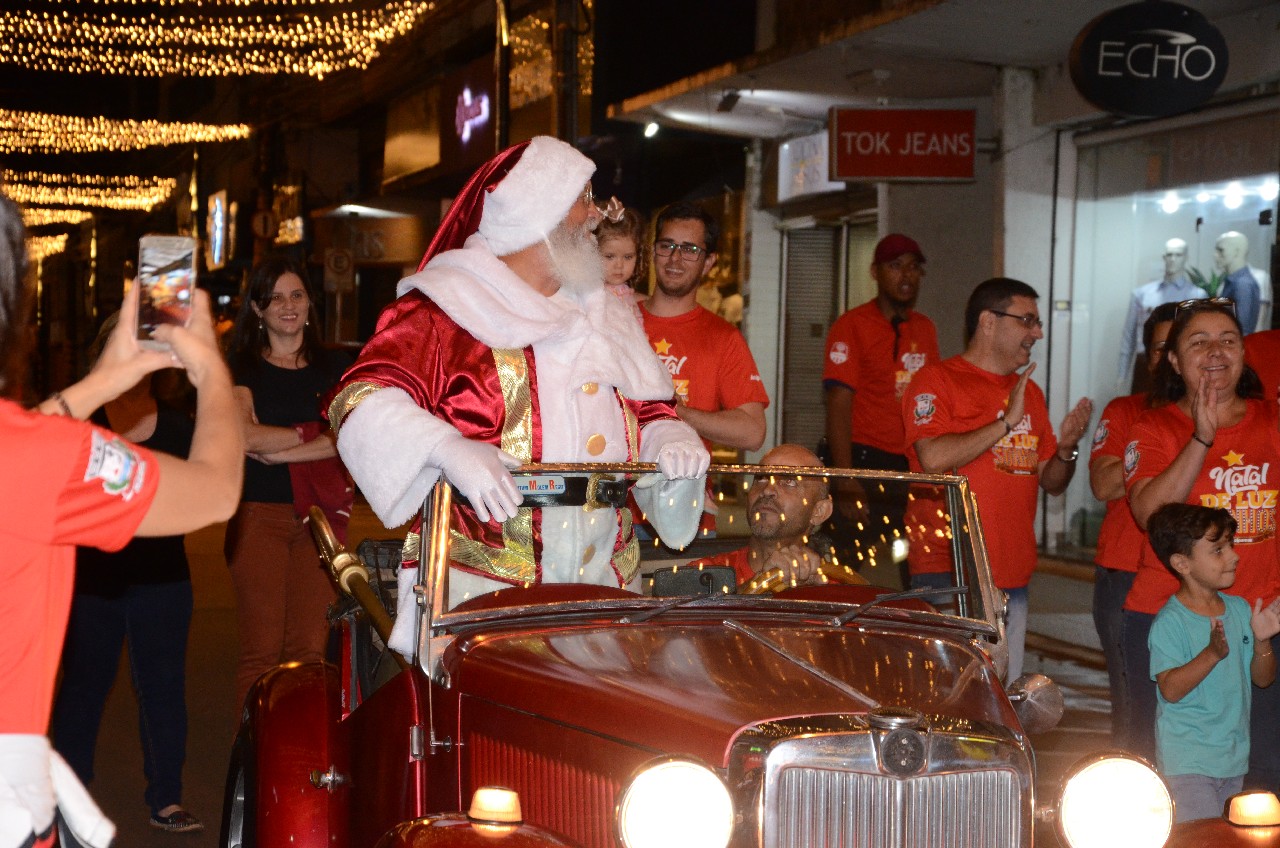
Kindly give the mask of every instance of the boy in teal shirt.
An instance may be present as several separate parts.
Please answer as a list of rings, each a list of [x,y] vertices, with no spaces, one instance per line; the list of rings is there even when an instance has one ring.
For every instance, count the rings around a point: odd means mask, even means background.
[[[1227,510],[1186,504],[1166,504],[1148,520],[1148,536],[1157,557],[1179,578],[1180,588],[1157,614],[1150,633],[1151,673],[1159,692],[1156,723],[1158,767],[1170,786],[1175,803],[1176,822],[1221,816],[1227,799],[1241,791],[1249,757],[1250,682],[1262,688],[1270,685],[1276,676],[1276,662],[1269,639],[1280,632],[1280,598],[1265,605],[1257,598],[1251,612],[1248,601],[1221,593],[1233,584],[1238,558],[1232,543],[1237,522]]]

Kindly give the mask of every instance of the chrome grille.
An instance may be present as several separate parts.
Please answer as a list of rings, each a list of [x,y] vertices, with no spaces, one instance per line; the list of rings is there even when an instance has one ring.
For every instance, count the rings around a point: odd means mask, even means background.
[[[765,848],[1004,848],[1022,844],[1020,779],[1016,771],[992,770],[947,773],[900,779],[885,775],[790,766],[780,772],[775,796],[764,799],[772,822],[765,837]]]

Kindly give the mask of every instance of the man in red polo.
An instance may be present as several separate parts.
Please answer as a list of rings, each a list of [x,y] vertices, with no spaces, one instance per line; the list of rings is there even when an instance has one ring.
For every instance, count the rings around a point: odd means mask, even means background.
[[[940,359],[934,322],[914,309],[925,271],[923,251],[915,240],[902,234],[890,234],[878,242],[869,272],[877,285],[877,297],[843,314],[832,326],[827,338],[823,377],[826,406],[826,434],[831,467],[907,471],[908,465],[901,408],[903,394],[916,371]],[[906,492],[903,486],[889,484],[869,492],[852,479],[837,483],[831,533],[842,560],[856,568],[889,554],[894,540],[902,537]]]

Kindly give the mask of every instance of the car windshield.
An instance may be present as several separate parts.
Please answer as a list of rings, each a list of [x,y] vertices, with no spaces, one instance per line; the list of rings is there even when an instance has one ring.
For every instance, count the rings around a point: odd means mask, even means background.
[[[994,614],[1001,605],[990,579],[974,501],[963,478],[952,476],[827,470],[820,467],[713,465],[703,490],[693,481],[671,488],[649,465],[571,465],[528,466],[515,475],[526,501],[518,516],[502,525],[480,525],[473,512],[442,483],[424,510],[423,578],[431,593],[429,628],[437,637],[461,626],[514,616],[561,614],[614,608],[636,620],[709,607],[815,611],[849,620],[865,614],[959,623],[991,634],[1000,630]],[[887,596],[916,588],[905,599]],[[681,533],[693,541],[679,546]]]

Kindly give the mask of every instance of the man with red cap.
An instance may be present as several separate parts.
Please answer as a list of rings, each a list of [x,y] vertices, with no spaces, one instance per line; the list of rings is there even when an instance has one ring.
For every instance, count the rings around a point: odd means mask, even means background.
[[[340,453],[380,520],[392,527],[411,518],[442,472],[464,498],[454,506],[450,604],[508,586],[557,581],[624,586],[638,570],[639,554],[628,510],[563,506],[526,507],[509,469],[525,463],[655,461],[663,478],[636,495],[668,545],[683,547],[695,535],[709,457],[693,430],[674,415],[672,380],[651,349],[628,304],[604,291],[602,261],[591,232],[601,219],[589,186],[595,165],[568,144],[543,135],[502,152],[474,175],[450,208],[417,273],[405,279],[328,408]],[[412,645],[411,615],[400,617],[392,647]],[[400,582],[402,604],[412,598],[413,571]],[[406,543],[406,561],[416,560],[417,528]],[[616,494],[608,505],[623,505]]]
[[[869,273],[877,286],[876,297],[838,317],[828,333],[823,375],[826,410],[826,436],[831,467],[902,471],[908,470],[901,400],[914,374],[923,366],[940,360],[935,326],[930,319],[914,310],[924,272],[925,257],[916,240],[895,232],[877,243]],[[836,487],[836,508],[830,528],[840,559],[856,568],[890,555],[893,541],[904,533],[903,518],[907,492],[902,486],[887,484],[884,490],[865,491],[854,480],[844,480]]]

